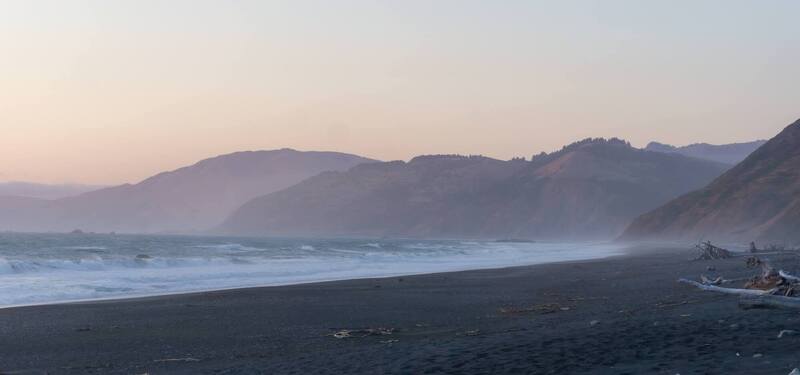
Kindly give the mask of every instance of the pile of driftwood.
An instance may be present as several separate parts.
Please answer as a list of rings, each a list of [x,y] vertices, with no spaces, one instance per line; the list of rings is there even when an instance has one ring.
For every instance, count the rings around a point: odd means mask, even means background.
[[[733,258],[734,254],[727,250],[713,245],[710,241],[706,241],[696,245],[696,249],[699,251],[699,255],[693,260],[703,260],[724,259]]]
[[[700,275],[700,282],[681,278],[679,282],[690,284],[706,291],[728,294],[740,296],[740,306],[747,308],[762,307],[779,307],[800,308],[800,278],[782,270],[775,269],[768,261],[755,256],[748,256],[746,260],[747,267],[761,270],[758,274],[749,278],[728,280],[720,276],[712,279],[704,275]],[[714,246],[709,241],[696,246],[701,253],[697,260],[725,259],[738,256],[727,250]],[[723,285],[736,283],[744,281],[743,288],[724,287]],[[751,253],[759,253],[758,249],[754,251],[754,244],[751,248]]]

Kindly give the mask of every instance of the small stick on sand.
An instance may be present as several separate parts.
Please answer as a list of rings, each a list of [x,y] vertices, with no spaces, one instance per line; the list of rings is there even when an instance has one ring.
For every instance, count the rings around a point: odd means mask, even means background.
[[[170,358],[166,359],[155,360],[153,361],[157,363],[174,362],[198,362],[201,360],[194,358]]]

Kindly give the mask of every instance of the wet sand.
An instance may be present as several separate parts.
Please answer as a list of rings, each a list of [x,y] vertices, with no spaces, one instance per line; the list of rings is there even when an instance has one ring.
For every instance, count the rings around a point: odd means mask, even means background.
[[[76,373],[167,374],[426,374],[574,374],[787,374],[800,363],[800,312],[788,310],[740,310],[736,297],[712,294],[675,282],[680,277],[697,277],[711,266],[728,278],[750,275],[742,259],[690,262],[686,250],[660,249],[600,260],[501,269],[224,291],[138,299],[0,309],[0,374]],[[798,257],[772,257],[773,262],[788,270],[800,270]],[[332,335],[343,330],[352,330],[351,337],[338,339]],[[777,338],[781,330],[798,330],[798,334]]]

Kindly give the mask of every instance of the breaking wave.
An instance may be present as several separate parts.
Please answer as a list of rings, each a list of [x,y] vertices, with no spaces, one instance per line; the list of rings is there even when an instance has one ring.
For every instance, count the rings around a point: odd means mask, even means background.
[[[164,236],[89,236],[0,234],[0,307],[85,300],[136,297],[246,287],[281,285],[349,279],[381,277],[526,265],[553,262],[599,258],[621,254],[624,250],[618,244],[600,243],[517,243],[399,240],[366,241],[360,240],[341,240],[242,239]]]

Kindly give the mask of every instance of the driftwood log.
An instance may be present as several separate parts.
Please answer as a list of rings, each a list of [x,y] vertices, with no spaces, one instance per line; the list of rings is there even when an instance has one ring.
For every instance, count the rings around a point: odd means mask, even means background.
[[[722,276],[712,279],[701,274],[701,282],[680,278],[679,282],[689,284],[706,291],[740,296],[740,306],[744,308],[774,307],[795,308],[800,308],[800,278],[782,270],[777,270],[771,266],[769,262],[755,257],[749,257],[746,261],[748,268],[761,268],[760,274],[746,280],[744,288],[733,288],[721,287],[720,285],[733,282],[735,280],[725,280]]]
[[[725,284],[729,284],[739,282],[747,281],[752,278],[723,279],[722,275],[712,279],[704,275],[700,275],[701,283],[705,285],[713,285],[717,286]]]
[[[781,270],[777,273],[784,279],[792,281],[796,283],[800,282],[800,277],[794,276],[789,274],[782,270]]]
[[[688,284],[693,285],[702,290],[726,294],[729,294],[743,296],[758,296],[771,294],[774,291],[768,290],[749,289],[729,288],[725,288],[713,285],[709,285],[700,283],[692,280],[684,279],[680,279],[677,281]]]

